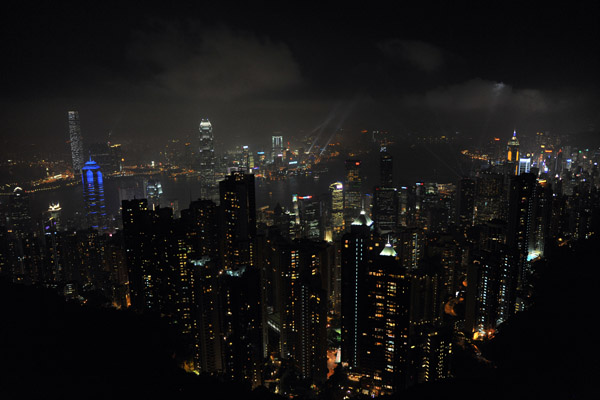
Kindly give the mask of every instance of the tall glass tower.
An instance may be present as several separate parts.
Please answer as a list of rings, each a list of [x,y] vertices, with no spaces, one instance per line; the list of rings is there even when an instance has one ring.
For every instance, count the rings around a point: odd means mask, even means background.
[[[362,177],[360,173],[361,167],[361,160],[349,159],[345,161],[345,168],[346,174],[345,181],[343,186],[344,190],[344,224],[347,230],[355,219],[359,216],[362,208],[362,196],[361,192],[362,184]]]
[[[82,170],[84,204],[88,226],[101,232],[107,231],[106,220],[106,212],[104,196],[103,176],[99,166],[91,158],[85,164]]]
[[[84,157],[83,142],[81,132],[78,111],[68,111],[69,130],[71,147],[72,162],[74,174],[79,174],[84,166]]]
[[[516,131],[514,131],[513,135],[510,139],[507,145],[507,159],[508,163],[514,165],[514,175],[519,175],[519,163],[520,157],[519,148],[520,144],[516,136]]]
[[[392,155],[387,152],[387,147],[383,146],[380,149],[380,186],[388,188],[393,188],[393,159]]]
[[[283,152],[283,137],[281,136],[272,136],[272,155],[271,160],[274,162]]]
[[[202,119],[200,123],[198,136],[199,142],[199,170],[202,182],[201,195],[206,198],[210,198],[216,190],[215,173],[215,164],[214,139],[212,129],[212,125],[208,119]]]
[[[329,189],[331,196],[331,222],[332,228],[336,238],[344,232],[344,187],[342,182],[335,182],[330,185]]]

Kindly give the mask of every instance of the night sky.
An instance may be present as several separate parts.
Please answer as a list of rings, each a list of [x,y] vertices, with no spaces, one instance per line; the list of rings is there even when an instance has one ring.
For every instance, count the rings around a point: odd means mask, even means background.
[[[482,140],[494,136],[508,136],[515,129],[528,135],[538,131],[594,135],[599,132],[600,8],[597,2],[536,6],[505,2],[419,2],[422,6],[383,7],[379,2],[365,2],[353,7],[349,2],[326,6],[304,2],[253,3],[241,6],[235,3],[165,2],[159,7],[150,7],[147,2],[93,2],[45,2],[12,1],[1,11],[0,130],[2,139],[55,143],[68,141],[66,110],[79,109],[85,143],[105,141],[110,131],[114,142],[145,139],[156,143],[194,133],[201,118],[210,118],[218,145],[230,144],[266,147],[271,133],[278,131],[289,137],[322,129],[382,129],[395,135],[464,133]]]

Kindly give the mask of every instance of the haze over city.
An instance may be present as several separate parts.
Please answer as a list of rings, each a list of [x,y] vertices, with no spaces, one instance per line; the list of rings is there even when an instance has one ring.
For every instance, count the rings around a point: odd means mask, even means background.
[[[104,140],[110,131],[119,143],[126,140],[159,141],[192,133],[202,117],[209,117],[218,128],[217,144],[266,146],[273,131],[295,136],[324,127],[329,133],[339,127],[350,129],[385,129],[394,135],[463,133],[475,138],[505,135],[516,129],[523,132],[591,133],[598,131],[598,30],[596,5],[574,6],[567,9],[529,5],[482,4],[435,2],[421,6],[404,3],[400,7],[298,4],[291,11],[280,5],[175,4],[147,7],[121,3],[58,7],[34,2],[11,2],[2,17],[4,63],[1,68],[2,137],[9,140],[17,137],[50,145],[66,141],[65,109],[78,109],[87,135],[93,141]]]

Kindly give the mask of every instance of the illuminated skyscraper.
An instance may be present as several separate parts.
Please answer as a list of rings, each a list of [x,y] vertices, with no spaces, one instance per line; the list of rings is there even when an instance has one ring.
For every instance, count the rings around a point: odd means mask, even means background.
[[[73,170],[74,174],[79,174],[81,170],[84,166],[84,157],[83,142],[82,138],[80,125],[78,111],[68,111],[69,131],[70,136],[71,150]]]
[[[219,306],[218,289],[218,279],[219,275],[216,266],[211,262],[209,257],[203,257],[197,260],[191,260],[193,271],[193,304],[196,321],[194,355],[195,368],[199,371],[205,373],[217,373],[223,370],[223,353],[222,351],[223,341],[221,333],[221,322]]]
[[[342,345],[341,357],[343,362],[347,362],[350,369],[361,373],[372,382],[372,394],[384,394],[405,387],[408,376],[408,357],[409,343],[408,339],[410,298],[410,278],[395,250],[389,241],[384,247],[382,241],[371,235],[370,222],[364,214],[351,226],[351,232],[344,235],[342,239],[342,329],[341,333]]]
[[[58,234],[61,208],[59,204],[55,204],[51,203],[47,213],[47,217],[44,222],[44,236],[46,247],[46,270],[44,271],[45,278],[59,283],[64,278],[63,273],[62,253]]]
[[[242,170],[246,172],[247,173],[252,173],[253,171],[254,164],[253,162],[253,158],[250,151],[249,146],[245,145],[243,146],[242,147],[242,157],[240,161],[241,166]]]
[[[484,335],[491,329],[495,329],[499,314],[498,309],[501,304],[500,294],[502,289],[506,292],[510,288],[501,286],[502,278],[510,278],[509,276],[504,277],[500,274],[504,272],[503,265],[505,261],[505,253],[501,252],[494,253],[484,251],[475,253],[473,262],[468,266],[467,275],[467,283],[473,283],[467,286],[465,319],[466,331],[473,334],[478,331],[477,335]]]
[[[362,209],[361,194],[362,179],[360,173],[361,161],[354,159],[345,160],[345,166],[346,174],[344,186],[344,222],[347,229],[359,215]]]
[[[398,194],[396,188],[386,187],[385,186],[381,187],[375,187],[374,195],[373,216],[376,227],[381,234],[389,233],[397,229],[398,223]]]
[[[296,196],[298,208],[298,214],[297,218],[300,224],[299,229],[300,236],[319,241],[321,238],[321,212],[320,214],[321,205],[319,199],[309,195],[309,196]]]
[[[387,147],[382,146],[380,150],[380,182],[381,186],[389,188],[393,187],[393,158],[387,151]]]
[[[365,360],[364,344],[365,340],[363,333],[368,322],[368,312],[366,284],[367,277],[366,260],[374,255],[371,251],[374,247],[371,232],[373,223],[367,219],[365,214],[362,219],[358,219],[351,226],[350,231],[342,236],[341,261],[341,311],[342,317],[341,326],[341,355],[342,361],[347,363],[351,369],[360,368]]]
[[[129,286],[131,298],[131,306],[137,311],[158,311],[159,304],[158,281],[159,275],[153,246],[151,242],[153,237],[153,219],[146,199],[122,200],[122,214],[124,238],[124,244],[126,251],[129,280]]]
[[[523,306],[522,299],[527,291],[527,286],[531,272],[528,254],[529,255],[530,246],[533,236],[535,218],[537,186],[535,175],[530,173],[525,173],[510,178],[508,221],[507,243],[509,251],[511,273],[516,281],[514,285],[517,289],[516,297],[521,297],[515,300],[515,311],[522,311]]]
[[[514,174],[517,175],[518,173],[518,165],[520,157],[519,148],[519,142],[516,136],[516,131],[514,131],[513,135],[509,141],[507,145],[507,161],[515,165]]]
[[[99,166],[91,159],[81,168],[82,173],[84,204],[88,226],[103,232],[107,230],[106,221],[106,210],[104,196],[103,176]]]
[[[424,340],[420,347],[420,361],[418,364],[418,383],[438,381],[451,377],[451,359],[453,343],[452,338],[447,334],[433,329],[424,334]]]
[[[217,205],[211,200],[200,199],[190,203],[189,209],[182,210],[181,214],[181,218],[187,225],[187,234],[194,251],[196,259],[207,257],[214,263],[218,260],[219,252],[218,240]]]
[[[519,142],[516,136],[516,131],[514,131],[513,135],[510,139],[507,146],[507,161],[514,162],[518,162],[519,158]]]
[[[261,301],[260,286],[260,274],[257,268],[249,268],[239,265],[223,272],[219,277],[219,287],[218,291],[222,322],[222,347],[224,375],[230,379],[239,381],[246,380],[254,388],[262,383],[261,371],[263,354]]]
[[[283,137],[281,136],[272,136],[272,161],[275,161],[278,157],[282,156],[283,150]]]
[[[149,209],[154,210],[160,206],[160,200],[163,193],[162,186],[160,182],[156,180],[151,179],[146,182],[146,186],[145,190],[148,201]]]
[[[342,182],[335,182],[330,185],[329,188],[331,196],[331,225],[333,232],[336,237],[342,234],[344,230],[344,193],[343,191],[344,187]]]
[[[400,257],[402,266],[406,268],[410,271],[413,271],[417,269],[420,262],[424,255],[425,234],[422,230],[416,227],[406,227],[401,230],[398,236],[399,240],[397,244],[400,252],[399,257]]]
[[[392,245],[388,242],[378,256],[369,258],[367,262],[366,297],[368,313],[367,322],[363,330],[365,355],[361,367],[373,380],[373,391],[377,394],[391,393],[406,387],[408,376],[408,341],[410,298],[410,277],[402,266]]]
[[[199,170],[202,182],[201,183],[201,197],[208,198],[214,197],[216,193],[215,168],[214,139],[212,129],[212,125],[208,119],[202,119],[199,128],[198,138],[199,140],[199,151],[198,156],[199,166]]]
[[[227,269],[254,265],[254,256],[256,233],[256,216],[255,195],[254,176],[240,171],[235,171],[219,183],[220,193],[221,221],[220,225],[221,229],[222,266]]]
[[[61,212],[62,208],[58,202],[56,204],[52,203],[49,206],[49,208],[47,212],[48,214],[49,219],[53,222],[52,224],[56,230],[60,230],[60,220]]]
[[[16,187],[11,195],[9,205],[9,227],[19,236],[29,233],[33,227],[30,210],[29,199],[29,195],[20,187]]]
[[[315,383],[322,383],[326,377],[326,368],[327,336],[326,331],[327,277],[330,266],[326,255],[331,247],[310,240],[302,239],[291,241],[278,237],[273,237],[272,250],[269,259],[272,263],[273,276],[270,302],[277,316],[270,324],[279,333],[278,350],[283,358],[289,360],[302,379],[307,379]]]
[[[520,158],[519,160],[518,173],[519,174],[525,173],[529,173],[531,169],[531,158]]]

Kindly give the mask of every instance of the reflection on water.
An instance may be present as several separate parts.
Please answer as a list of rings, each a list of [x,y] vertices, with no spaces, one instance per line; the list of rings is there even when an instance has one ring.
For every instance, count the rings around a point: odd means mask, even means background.
[[[439,149],[414,147],[403,147],[397,146],[394,155],[394,180],[400,185],[407,185],[418,181],[449,182],[457,181],[461,173],[470,170],[458,164],[454,150],[444,147]],[[180,209],[186,209],[191,201],[200,198],[200,187],[197,177],[182,177],[172,178],[166,175],[153,175],[155,176],[122,177],[105,180],[105,198],[108,214],[118,215],[122,198],[133,198],[132,192],[139,197],[143,196],[143,181],[149,179],[159,180],[164,188],[160,206],[167,206],[171,200],[177,200]],[[290,207],[292,194],[316,196],[327,192],[330,184],[337,181],[343,181],[344,173],[344,159],[339,159],[326,164],[327,172],[319,173],[318,180],[310,176],[296,176],[277,181],[256,180],[256,199],[257,207],[274,206],[278,203],[285,207]],[[51,203],[61,202],[64,218],[70,218],[78,211],[83,211],[83,198],[81,185],[30,194],[32,216],[38,219]],[[379,183],[379,152],[374,152],[362,158],[363,191],[368,192]]]
[[[190,202],[200,197],[200,185],[196,178],[187,179],[180,177],[173,179],[166,175],[156,175],[151,177],[126,177],[114,178],[105,180],[105,198],[108,214],[118,215],[120,207],[120,201],[124,198],[142,197],[144,180],[151,179],[158,180],[162,183],[163,193],[161,200],[161,206],[167,206],[171,200],[177,200],[181,209],[187,208]],[[329,183],[336,181],[325,172],[318,179],[302,176],[290,177],[285,180],[276,181],[256,180],[256,197],[257,207],[261,207],[266,205],[273,206],[278,203],[287,207],[291,206],[291,195],[295,193],[301,195],[316,195],[327,192]],[[78,212],[83,212],[83,197],[81,184],[78,186],[66,187],[49,191],[42,191],[30,194],[30,205],[33,216],[40,216],[52,202],[59,202],[62,208],[62,218],[71,218]]]

